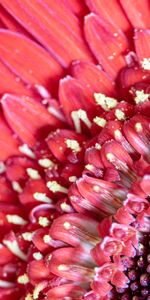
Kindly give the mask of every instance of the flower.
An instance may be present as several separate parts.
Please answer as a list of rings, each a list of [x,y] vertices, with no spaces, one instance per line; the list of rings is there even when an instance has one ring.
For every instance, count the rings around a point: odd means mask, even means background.
[[[142,2],[138,0],[122,1],[77,1],[18,1],[14,3],[4,0],[1,8],[0,51],[1,57],[0,66],[1,74],[0,91],[1,95],[0,136],[0,240],[0,299],[37,300],[68,300],[72,299],[99,300],[119,299],[124,300],[149,299],[150,267],[149,239],[150,229],[150,132],[150,52],[149,43],[150,37],[149,0]]]

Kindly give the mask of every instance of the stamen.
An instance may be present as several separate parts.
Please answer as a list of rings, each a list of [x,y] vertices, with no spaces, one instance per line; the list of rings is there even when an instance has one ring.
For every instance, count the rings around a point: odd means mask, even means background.
[[[47,182],[47,186],[53,193],[57,192],[61,192],[67,194],[68,193],[68,189],[62,186],[55,181],[49,181]]]
[[[26,155],[33,159],[35,159],[35,155],[33,151],[29,148],[27,144],[23,144],[23,145],[19,147],[20,152],[21,152]]]
[[[41,226],[45,227],[49,226],[50,222],[49,222],[48,218],[40,216],[38,222]]]
[[[66,142],[68,148],[69,148],[75,153],[77,153],[81,151],[80,145],[79,145],[78,141],[70,139],[68,139],[64,142]]]
[[[14,190],[19,193],[22,193],[23,191],[23,190],[20,185],[17,181],[12,181],[12,186],[13,190]]]
[[[39,201],[46,203],[52,203],[52,200],[48,197],[47,197],[45,193],[39,193],[37,192],[33,194],[34,200],[35,198],[38,202]]]
[[[75,128],[78,133],[81,133],[81,127],[80,120],[82,120],[89,129],[91,128],[92,124],[87,115],[87,112],[81,109],[80,109],[76,111],[72,111],[71,116],[73,120]]]
[[[19,281],[17,282],[21,284],[25,284],[29,283],[29,278],[27,274],[26,273],[18,277],[17,281]]]
[[[51,168],[51,169],[56,165],[52,162],[54,161],[51,161],[51,160],[47,158],[42,158],[44,159],[39,159],[38,161],[39,165],[43,167],[44,168]]]
[[[116,99],[114,98],[108,97],[103,94],[99,93],[94,93],[94,97],[96,101],[96,103],[102,107],[105,111],[108,111],[114,108],[115,106],[116,108],[117,103],[118,103]]]
[[[126,119],[125,113],[121,110],[120,109],[116,109],[115,111],[115,115],[117,119],[121,121],[122,119],[122,121]]]
[[[143,61],[141,61],[142,66],[144,70],[150,70],[150,58],[144,58]]]
[[[105,127],[105,126],[107,122],[105,119],[97,116],[93,119],[93,122],[97,124],[97,125],[101,127]]]
[[[143,90],[139,91],[141,90],[138,90],[134,93],[136,93],[136,97],[134,99],[136,103],[136,104],[145,103],[143,102],[148,101],[148,99],[150,96],[150,94],[145,94]]]
[[[17,215],[12,215],[8,214],[7,216],[6,214],[7,221],[10,223],[18,225],[24,225],[28,223],[28,222],[21,217]]]
[[[41,177],[38,171],[34,169],[30,168],[26,168],[28,169],[26,170],[28,175],[31,179],[36,179],[34,180],[39,179],[41,178]]]

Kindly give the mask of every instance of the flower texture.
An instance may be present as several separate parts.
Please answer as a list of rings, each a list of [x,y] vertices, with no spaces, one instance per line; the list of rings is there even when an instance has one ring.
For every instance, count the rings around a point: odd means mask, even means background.
[[[0,126],[0,300],[112,300],[139,300],[150,299],[150,163],[150,13],[150,0],[93,0],[46,0],[42,1],[38,0],[2,0],[0,11],[0,87],[1,101]]]

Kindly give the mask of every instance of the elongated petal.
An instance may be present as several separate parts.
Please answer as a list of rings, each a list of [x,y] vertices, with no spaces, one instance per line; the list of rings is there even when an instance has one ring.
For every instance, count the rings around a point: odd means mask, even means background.
[[[3,63],[7,65],[11,71],[19,77],[25,84],[29,85],[42,85],[51,90],[51,84],[54,84],[54,80],[59,79],[62,73],[62,69],[59,65],[46,51],[29,39],[22,35],[6,30],[0,29],[0,55]]]
[[[127,46],[126,41],[124,44],[124,39],[117,38],[114,35],[110,24],[105,22],[97,16],[95,14],[91,13],[91,14],[85,17],[85,36],[90,47],[95,56],[104,69],[112,78],[116,78],[116,77],[118,73],[126,64],[125,60],[122,54],[122,52],[126,50]]]
[[[52,300],[50,299],[57,300],[61,300],[63,296],[64,297],[71,297],[71,299],[80,299],[81,296],[83,296],[85,291],[80,287],[76,285],[72,284],[66,284],[55,287],[49,290],[47,294],[47,300]]]
[[[129,0],[123,1],[125,0],[120,0],[122,6],[133,27],[141,29],[148,28],[150,27],[150,17],[149,19],[150,4],[149,0],[143,0],[145,1],[137,0]]]
[[[86,14],[87,9],[84,3],[84,1],[81,2],[80,0],[71,0],[73,1],[67,0],[58,0],[62,3],[70,10],[76,15],[80,17],[81,17]]]
[[[3,5],[9,13],[13,15],[25,28],[27,30],[42,44],[43,44],[56,59],[63,67],[67,67],[73,59],[93,60],[89,50],[83,39],[82,41],[75,38],[74,33],[67,23],[63,24],[58,20],[60,19],[55,16],[55,11],[52,11],[50,5],[48,5],[48,10],[44,2],[38,1],[30,2],[26,0],[22,2],[23,1],[18,0],[13,4],[8,0],[3,1]]]
[[[106,73],[101,70],[100,66],[97,66],[91,63],[89,63],[81,61],[77,61],[73,62],[71,70],[73,76],[77,79],[84,85],[85,89],[88,89],[91,94],[92,97],[94,93],[102,93],[108,96],[112,96],[116,94],[115,87],[115,83],[113,83],[111,79],[108,77]]]
[[[31,98],[23,96],[19,97],[7,94],[5,94],[2,99],[2,104],[5,116],[8,122],[11,127],[17,134],[21,140],[25,142],[31,146],[33,146],[38,138],[43,138],[43,134],[48,134],[52,128],[61,127],[61,122],[55,117],[47,111],[45,107]]]
[[[12,136],[12,131],[10,130],[2,117],[0,117],[0,160],[5,160],[10,156],[14,155],[18,155],[19,153],[19,152],[18,148],[19,144],[16,138]]]
[[[134,41],[137,55],[139,60],[139,62],[144,70],[150,70],[150,30],[146,29],[148,30],[136,30],[135,33],[135,37]]]
[[[107,2],[104,0],[101,1],[97,0],[94,1],[90,0],[85,0],[86,3],[92,12],[96,13],[114,26],[115,25],[118,30],[122,29],[126,34],[131,28],[131,26],[120,5],[118,1],[119,0],[111,0]]]

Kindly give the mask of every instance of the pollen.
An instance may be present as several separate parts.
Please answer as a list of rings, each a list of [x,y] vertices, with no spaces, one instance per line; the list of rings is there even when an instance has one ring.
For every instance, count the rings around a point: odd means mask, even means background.
[[[45,243],[49,244],[52,239],[51,239],[50,235],[44,235],[43,239],[44,243]]]
[[[92,124],[87,115],[87,112],[84,110],[80,109],[76,111],[72,111],[71,116],[73,120],[75,128],[78,133],[81,133],[81,126],[80,121],[81,119],[83,123],[90,129],[92,125]]]
[[[135,124],[135,128],[137,132],[141,132],[143,129],[142,124],[138,122],[138,123]]]
[[[48,168],[52,169],[55,165],[53,162],[52,160],[51,162],[51,160],[47,158],[42,158],[44,159],[39,159],[38,162],[40,166],[44,168]]]
[[[23,193],[21,192],[23,191],[20,185],[17,181],[12,181],[12,186],[13,190],[19,193]]]
[[[28,176],[32,179],[40,179],[41,177],[37,170],[31,168],[27,168],[27,171],[26,169]]]
[[[148,99],[150,96],[150,94],[143,93],[145,92],[143,90],[139,91],[137,89],[136,93],[136,97],[134,99],[136,103],[136,104],[145,103],[143,102],[148,101]]]
[[[87,164],[85,167],[87,170],[92,171],[94,167],[93,166],[92,164]]]
[[[4,173],[6,169],[6,168],[5,164],[2,162],[0,162],[0,174]]]
[[[49,181],[47,182],[47,186],[53,193],[57,192],[61,192],[67,194],[68,193],[68,189],[62,186],[55,181]]]
[[[95,146],[96,149],[99,150],[101,149],[101,145],[98,143],[96,143]]]
[[[69,148],[75,153],[77,153],[81,151],[81,148],[78,142],[78,141],[72,139],[68,139],[64,142],[66,142],[68,148]]]
[[[23,239],[27,241],[32,241],[33,233],[31,232],[24,232],[22,235]]]
[[[108,97],[103,94],[99,93],[94,93],[94,97],[97,104],[101,106],[105,111],[108,111],[114,108],[115,106],[116,108],[117,103],[118,103],[116,99],[114,98]]]
[[[40,201],[46,203],[50,203],[53,201],[48,197],[47,197],[45,193],[39,193],[37,192],[33,194],[34,199],[37,199],[35,200]]]
[[[63,227],[68,230],[71,228],[71,224],[68,222],[64,222]]]
[[[23,144],[23,145],[19,147],[19,151],[33,159],[35,158],[35,155],[33,151],[29,148],[27,144]]]
[[[40,260],[44,257],[43,256],[40,252],[35,252],[33,255],[34,259],[39,260]]]
[[[27,224],[27,221],[25,220],[21,217],[17,215],[12,215],[8,214],[7,216],[6,214],[7,221],[10,223],[18,225],[23,225]]]
[[[29,278],[26,273],[25,274],[18,277],[18,280],[17,278],[18,283],[22,284],[26,284],[29,283]]]
[[[61,208],[64,212],[70,212],[71,210],[71,206],[69,205],[65,202],[63,202],[63,204],[62,202],[60,206]]]
[[[32,295],[30,293],[26,295],[28,296],[25,297],[25,300],[33,300]]]
[[[77,178],[76,176],[70,176],[69,179],[70,182],[76,182]]]
[[[116,109],[115,111],[115,115],[117,119],[121,121],[121,120],[125,120],[126,119],[125,115],[123,111],[119,109]]]
[[[117,128],[114,132],[114,134],[115,138],[116,138],[120,139],[122,136],[121,131],[118,129]]]
[[[150,58],[144,58],[142,62],[141,63],[144,70],[150,70]]]
[[[93,122],[97,124],[97,125],[101,127],[105,127],[106,123],[107,123],[105,119],[97,116],[93,119]]]
[[[50,223],[47,217],[44,217],[40,216],[38,222],[41,226],[45,227],[49,226]]]
[[[113,162],[114,160],[114,155],[111,153],[107,153],[106,158],[107,156],[108,161]]]
[[[58,270],[61,271],[68,271],[68,266],[67,266],[63,264],[62,264],[58,266]]]

